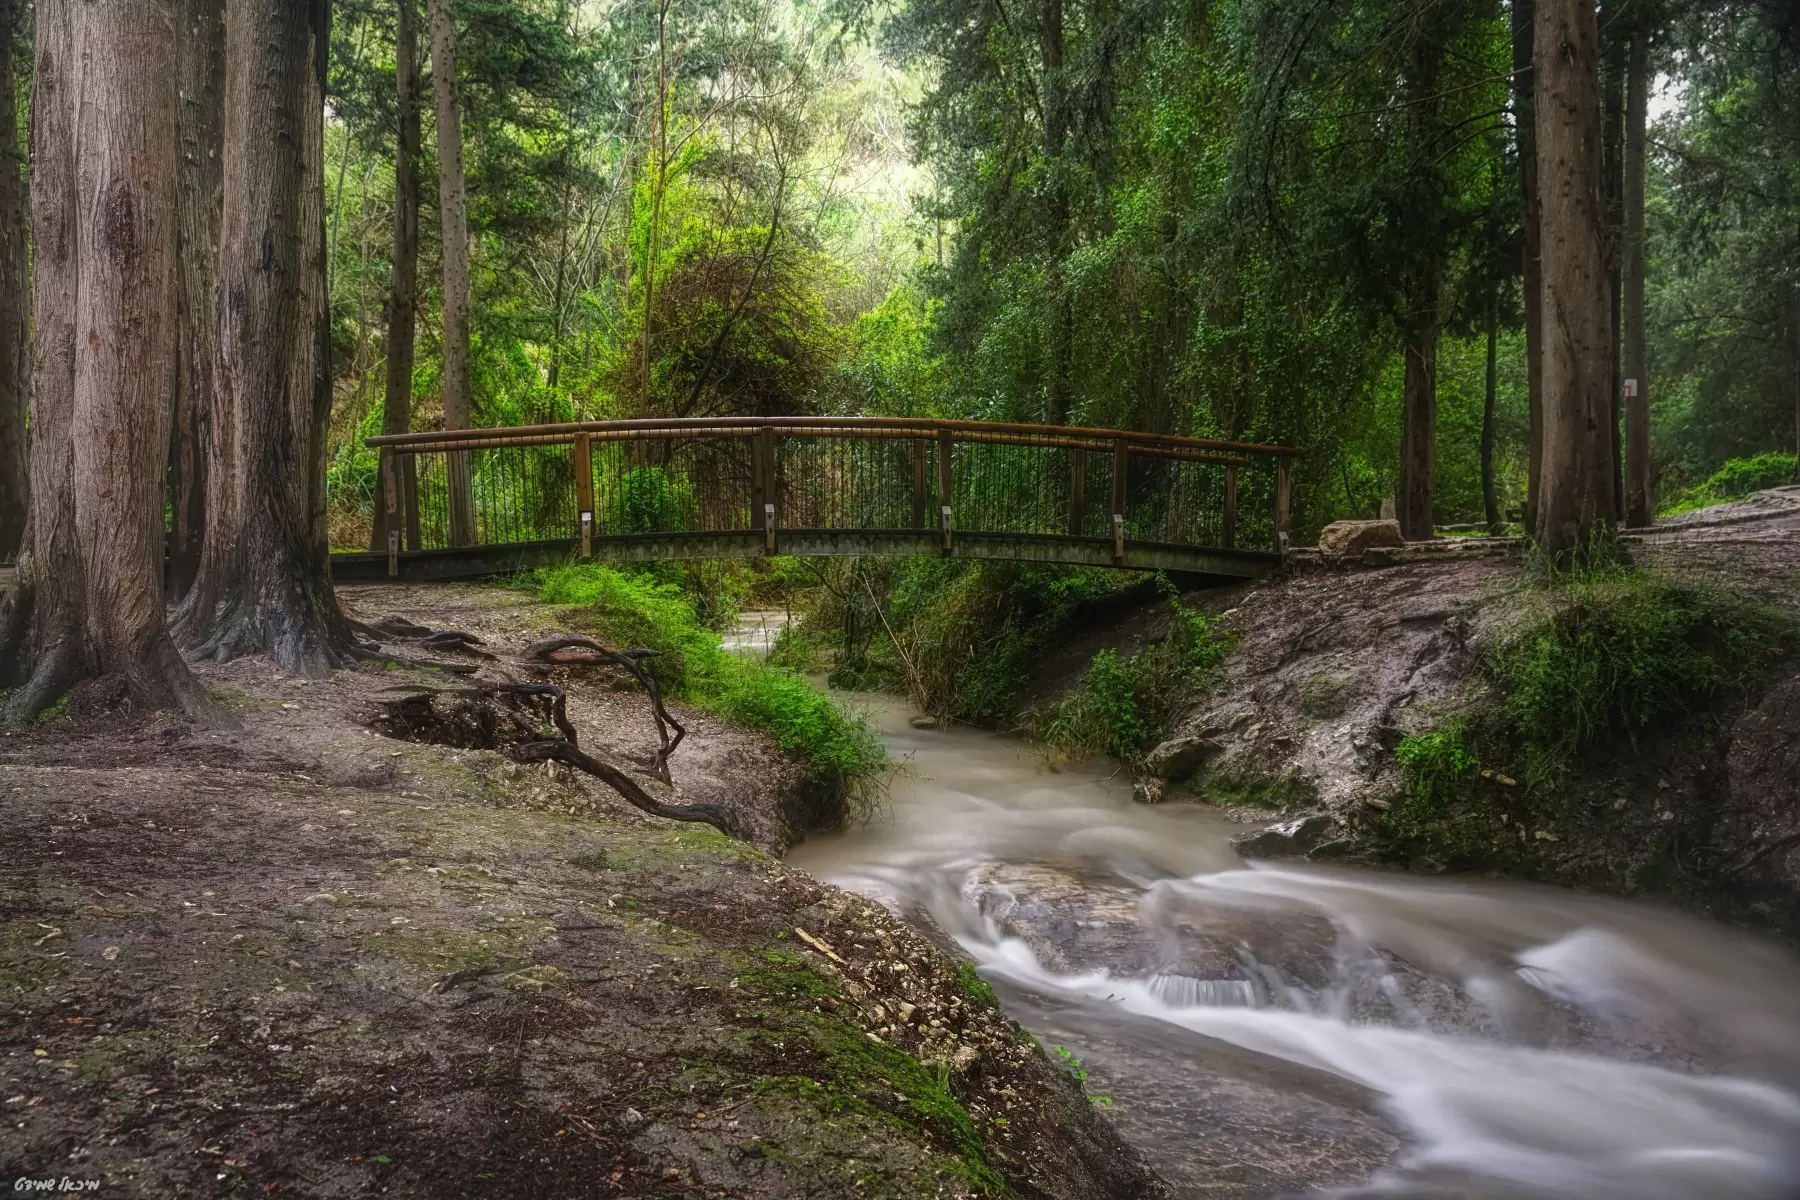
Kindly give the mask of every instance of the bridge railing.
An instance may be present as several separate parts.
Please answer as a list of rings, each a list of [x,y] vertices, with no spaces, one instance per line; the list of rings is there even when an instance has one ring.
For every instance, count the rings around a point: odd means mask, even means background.
[[[1279,552],[1287,530],[1293,449],[1128,431],[930,419],[791,417],[610,421],[418,433],[369,438],[383,452],[379,503],[387,513],[389,571],[396,573],[400,552],[573,540],[584,556],[650,537],[741,535],[773,554],[800,533],[911,535],[908,552],[956,552],[957,536],[1051,539],[1105,549],[1122,565],[1136,546],[1204,547],[1229,552]]]

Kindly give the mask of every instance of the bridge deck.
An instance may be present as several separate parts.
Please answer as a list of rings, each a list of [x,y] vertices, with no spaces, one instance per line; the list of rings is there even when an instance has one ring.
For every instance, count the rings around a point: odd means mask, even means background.
[[[338,579],[451,579],[503,574],[580,557],[625,562],[667,559],[875,555],[1002,559],[1110,566],[1234,578],[1257,576],[1279,561],[1287,530],[1291,449],[1112,430],[881,418],[739,418],[712,420],[620,421],[411,434],[368,439],[381,449],[380,494],[371,539],[381,552],[333,554]]]

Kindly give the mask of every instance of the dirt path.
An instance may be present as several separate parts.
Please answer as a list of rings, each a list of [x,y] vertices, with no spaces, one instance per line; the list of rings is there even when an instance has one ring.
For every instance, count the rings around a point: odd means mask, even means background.
[[[0,1182],[66,1178],[105,1195],[895,1197],[997,1194],[1080,1197],[1158,1195],[1137,1159],[973,979],[883,912],[708,829],[649,818],[567,773],[520,767],[495,754],[389,741],[366,728],[381,689],[434,677],[374,665],[315,682],[278,677],[259,659],[201,671],[245,721],[239,733],[199,733],[154,715],[77,712],[0,743]],[[804,776],[762,740],[693,713],[693,736],[673,763],[678,792],[756,815],[759,842],[778,838],[782,795]],[[398,614],[516,646],[556,619],[520,594],[481,588],[345,590],[359,616]],[[570,705],[585,742],[624,756],[652,745],[642,698],[584,684]]]

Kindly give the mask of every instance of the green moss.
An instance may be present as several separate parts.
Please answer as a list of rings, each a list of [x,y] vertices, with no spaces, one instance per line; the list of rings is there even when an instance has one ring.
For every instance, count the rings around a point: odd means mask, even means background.
[[[1301,687],[1300,708],[1303,715],[1316,720],[1326,720],[1341,716],[1348,707],[1348,697],[1353,681],[1349,676],[1325,672],[1319,672],[1309,677]]]
[[[992,1008],[999,1008],[999,1000],[992,988],[972,963],[962,963],[958,969],[958,979],[965,993],[979,1004]]]
[[[1186,784],[1188,790],[1209,802],[1223,806],[1246,807],[1280,812],[1314,805],[1318,798],[1316,788],[1295,770],[1276,776],[1237,775],[1215,770],[1206,770],[1194,776]]]

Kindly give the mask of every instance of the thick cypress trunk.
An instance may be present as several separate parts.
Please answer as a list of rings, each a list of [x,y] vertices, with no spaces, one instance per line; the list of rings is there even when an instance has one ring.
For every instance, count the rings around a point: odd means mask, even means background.
[[[6,616],[7,645],[0,660],[20,687],[7,706],[10,721],[29,719],[82,677],[106,675],[122,680],[132,703],[148,708],[178,707],[194,717],[224,719],[179,657],[164,624],[162,498],[175,383],[177,324],[176,84],[167,71],[177,48],[174,0],[45,0],[39,6],[33,133],[34,296],[31,527]]]
[[[1435,479],[1436,392],[1438,336],[1436,278],[1423,276],[1415,285],[1405,355],[1400,483],[1396,515],[1406,540],[1428,540],[1434,536],[1433,502]]]
[[[213,403],[217,316],[217,252],[222,186],[224,0],[179,0],[179,151],[177,182],[179,213],[180,264],[178,284],[179,361],[170,464],[169,590],[172,599],[183,598],[198,572],[204,532],[207,424]]]
[[[1490,306],[1488,321],[1485,370],[1483,416],[1480,446],[1480,470],[1485,519],[1491,536],[1499,536],[1503,527],[1498,499],[1494,458],[1496,437],[1499,316],[1497,303]]]
[[[1611,348],[1608,427],[1610,456],[1609,473],[1612,483],[1615,515],[1624,511],[1625,501],[1621,432],[1623,423],[1623,389],[1620,356],[1622,341],[1622,260],[1623,256],[1625,85],[1627,42],[1620,23],[1620,10],[1631,2],[1609,2],[1603,5],[1599,23],[1602,31],[1601,51],[1603,175],[1607,202],[1607,235],[1606,248],[1609,291],[1610,344]]]
[[[446,429],[468,428],[473,414],[469,366],[471,287],[466,188],[456,67],[454,25],[447,0],[429,0],[432,73],[437,139],[443,280],[443,424]],[[447,456],[450,538],[453,545],[471,545],[475,537],[468,452],[452,452]]]
[[[1597,20],[1590,0],[1538,0],[1534,44],[1546,52],[1535,56],[1536,145],[1542,206],[1543,462],[1536,531],[1540,546],[1559,562],[1583,558],[1592,550],[1596,533],[1614,519],[1609,420],[1611,409],[1610,299],[1605,256],[1606,204],[1603,186]]]
[[[412,375],[415,363],[420,190],[419,167],[421,140],[420,77],[414,0],[398,0],[395,35],[397,140],[392,263],[387,318],[385,391],[381,432],[387,436],[410,431]],[[416,459],[408,454],[399,458],[405,548],[419,550],[420,536],[416,486]],[[386,505],[378,492],[370,549],[381,553],[387,549]],[[382,450],[384,468],[390,451]]]
[[[0,0],[0,558],[12,558],[20,548],[27,516],[26,411],[29,391],[30,263],[26,232],[29,212],[23,150],[19,142],[15,94],[14,51],[25,15],[25,0]]]
[[[1640,26],[1633,31],[1628,64],[1623,190],[1624,222],[1622,277],[1622,303],[1623,369],[1626,408],[1627,524],[1633,527],[1648,527],[1654,515],[1647,374],[1645,288],[1646,281],[1645,200],[1647,93],[1650,81],[1645,30]]]
[[[327,0],[277,0],[273,3],[231,3],[227,17],[217,390],[205,544],[200,572],[176,619],[178,637],[202,656],[223,660],[263,651],[287,672],[318,675],[349,660],[355,643],[331,589],[324,525],[323,443],[330,402],[329,344],[324,280],[323,133],[323,66],[330,19]]]
[[[1529,422],[1527,495],[1524,507],[1524,525],[1529,530],[1535,530],[1537,505],[1542,473],[1543,419],[1542,233],[1536,137],[1533,65],[1535,29],[1535,0],[1512,0],[1512,28],[1513,102],[1521,195],[1522,284]]]

